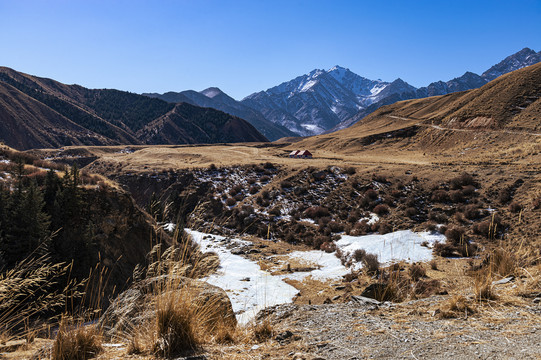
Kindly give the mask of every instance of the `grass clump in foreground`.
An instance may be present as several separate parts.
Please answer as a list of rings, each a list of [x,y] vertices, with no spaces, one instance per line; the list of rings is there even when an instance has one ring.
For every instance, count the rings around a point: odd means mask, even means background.
[[[103,351],[102,342],[102,334],[99,328],[94,325],[89,325],[85,326],[84,324],[74,325],[74,320],[65,316],[61,321],[57,335],[53,345],[51,356],[51,360],[86,360],[94,357]]]

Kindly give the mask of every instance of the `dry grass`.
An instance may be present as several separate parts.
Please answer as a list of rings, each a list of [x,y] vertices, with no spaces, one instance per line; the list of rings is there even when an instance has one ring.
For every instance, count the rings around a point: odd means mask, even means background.
[[[266,341],[270,339],[274,336],[275,332],[271,321],[267,318],[262,321],[257,323],[252,327],[251,331],[253,339],[258,342],[262,342]]]
[[[463,316],[466,318],[471,314],[475,313],[475,309],[468,299],[462,295],[455,295],[442,304],[439,315],[437,315],[441,318],[455,318]]]
[[[156,279],[150,290],[153,299],[148,305],[152,315],[147,321],[116,336],[128,343],[127,353],[170,358],[191,354],[201,350],[204,344],[215,343],[230,343],[237,340],[236,320],[224,311],[224,304],[220,294],[205,292],[205,286],[193,279],[208,275],[218,267],[219,261],[216,254],[202,253],[187,235],[177,232],[174,237],[174,245],[162,251],[162,246],[155,246],[149,257],[154,260],[146,271],[145,277]]]
[[[61,321],[57,335],[53,345],[51,356],[51,360],[84,360],[92,358],[103,351],[102,342],[102,335],[99,329],[95,326],[90,325],[86,326],[83,324],[75,322],[70,318],[64,317]]]
[[[62,263],[52,264],[48,262],[48,258],[44,256],[36,258],[28,257],[13,268],[0,274],[0,322],[2,326],[0,336],[4,341],[24,337],[29,340],[33,338],[33,334],[41,329],[30,325],[35,317],[46,311],[57,311],[65,306],[69,293],[72,298],[76,298],[82,295],[79,291],[81,284],[70,282],[63,286],[58,285],[60,281],[69,274],[72,266]],[[48,321],[54,323],[54,317]]]

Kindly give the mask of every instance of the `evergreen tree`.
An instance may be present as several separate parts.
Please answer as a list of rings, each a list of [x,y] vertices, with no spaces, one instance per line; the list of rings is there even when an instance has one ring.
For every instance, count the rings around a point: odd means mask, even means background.
[[[49,235],[48,229],[50,224],[49,217],[44,211],[44,204],[43,195],[33,180],[28,187],[21,187],[17,189],[14,195],[7,214],[8,225],[3,238],[2,249],[4,260],[8,266],[12,266],[33,253],[38,247]]]

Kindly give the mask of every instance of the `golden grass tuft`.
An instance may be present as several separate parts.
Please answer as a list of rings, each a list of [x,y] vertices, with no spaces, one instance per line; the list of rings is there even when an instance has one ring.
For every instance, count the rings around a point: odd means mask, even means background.
[[[253,339],[258,342],[264,342],[270,339],[274,336],[274,329],[270,320],[266,319],[262,321],[255,324],[251,330],[252,336]]]
[[[51,360],[86,360],[94,357],[103,351],[102,342],[102,335],[97,326],[93,325],[74,324],[73,320],[65,316],[61,321],[59,329],[55,340],[53,344],[51,356]]]
[[[170,357],[190,352],[196,350],[202,342],[202,338],[198,334],[198,324],[201,320],[197,313],[196,307],[192,305],[188,298],[184,296],[179,297],[175,294],[164,295],[165,298],[158,302],[156,318],[156,341],[154,345],[153,352],[164,357]]]
[[[455,295],[444,302],[440,310],[439,317],[445,319],[451,318],[455,318],[463,316],[466,318],[471,314],[476,313],[475,308],[471,305],[469,300],[465,297],[461,295]]]

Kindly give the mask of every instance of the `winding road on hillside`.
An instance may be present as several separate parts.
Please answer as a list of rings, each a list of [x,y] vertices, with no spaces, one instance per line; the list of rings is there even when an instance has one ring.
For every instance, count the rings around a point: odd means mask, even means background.
[[[457,128],[443,127],[438,125],[423,123],[423,120],[409,118],[390,115],[386,115],[387,117],[399,120],[406,121],[415,122],[414,125],[433,128],[437,130],[444,131],[469,132],[478,132],[482,130],[478,128],[469,129]],[[483,132],[512,134],[515,135],[522,135],[541,136],[541,133],[535,133],[524,131],[507,130],[503,129],[499,130],[491,129],[482,129]]]

